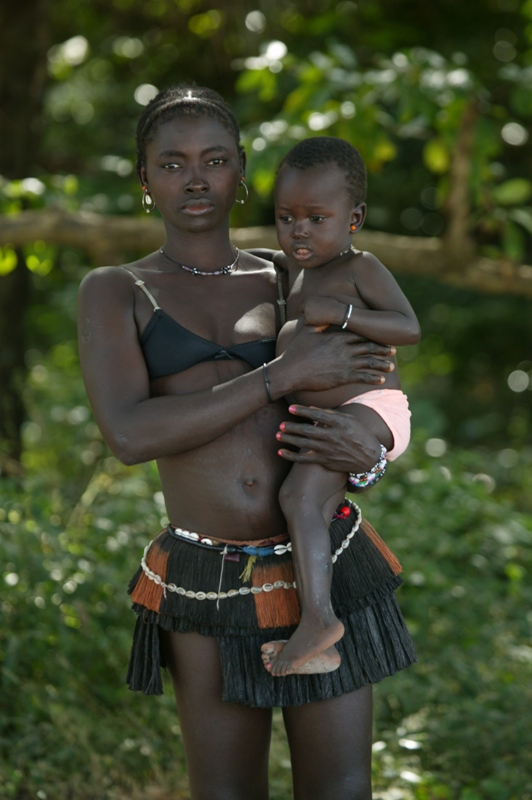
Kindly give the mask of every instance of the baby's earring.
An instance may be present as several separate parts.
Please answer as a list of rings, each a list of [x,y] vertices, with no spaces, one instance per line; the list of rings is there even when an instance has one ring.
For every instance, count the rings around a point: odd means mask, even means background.
[[[350,225],[350,229],[353,234],[357,229],[356,225],[353,223]]]

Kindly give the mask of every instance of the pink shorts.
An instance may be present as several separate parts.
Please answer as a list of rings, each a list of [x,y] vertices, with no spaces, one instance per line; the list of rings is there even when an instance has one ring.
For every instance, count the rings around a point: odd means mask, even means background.
[[[392,433],[394,441],[394,446],[386,455],[387,459],[391,461],[397,458],[406,450],[410,440],[410,423],[411,413],[406,395],[400,390],[394,389],[378,389],[363,393],[347,401],[343,405],[358,403],[366,406],[372,409],[381,417]]]

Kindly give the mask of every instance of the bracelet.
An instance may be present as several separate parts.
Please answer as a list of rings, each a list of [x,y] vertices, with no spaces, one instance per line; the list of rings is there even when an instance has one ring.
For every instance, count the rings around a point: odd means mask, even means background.
[[[266,391],[269,403],[274,403],[273,398],[271,394],[270,387],[270,382],[267,371],[267,366],[265,362],[262,367],[263,371],[263,375],[265,386]]]
[[[349,484],[356,488],[364,488],[374,484],[380,480],[384,475],[386,471],[388,463],[386,457],[387,449],[381,444],[381,453],[378,461],[371,469],[366,472],[360,473],[349,473],[348,478]]]
[[[351,304],[349,304],[342,324],[341,329],[343,330],[347,328],[347,325],[352,313],[353,307]]]

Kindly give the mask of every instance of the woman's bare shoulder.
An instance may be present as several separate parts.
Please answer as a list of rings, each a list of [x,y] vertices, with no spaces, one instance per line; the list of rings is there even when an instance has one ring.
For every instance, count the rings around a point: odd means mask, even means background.
[[[81,282],[78,293],[78,329],[80,346],[94,345],[98,342],[107,348],[110,341],[119,341],[123,344],[137,338],[137,329],[135,319],[135,274],[129,274],[127,268],[135,266],[127,264],[125,268],[117,266],[99,267],[90,270]]]
[[[129,264],[122,266],[107,266],[91,269],[82,280],[78,292],[78,320],[80,324],[89,322],[107,326],[115,321],[124,320],[124,315],[128,318],[134,314],[135,302],[135,277],[134,272],[135,264]]]
[[[105,293],[106,298],[110,295],[114,297],[125,296],[134,285],[136,280],[140,277],[140,272],[146,268],[145,258],[144,259],[118,266],[104,266],[91,269],[84,277],[80,284],[79,293],[81,298],[88,297],[95,294]]]

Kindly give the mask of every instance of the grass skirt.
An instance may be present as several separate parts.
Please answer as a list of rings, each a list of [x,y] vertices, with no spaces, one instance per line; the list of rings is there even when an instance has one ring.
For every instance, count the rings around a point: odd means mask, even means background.
[[[336,614],[345,626],[344,636],[336,645],[342,660],[338,670],[324,674],[275,677],[266,670],[261,659],[261,645],[273,639],[288,639],[298,624],[299,606],[293,575],[290,552],[255,557],[242,554],[224,555],[217,550],[182,541],[165,528],[146,549],[145,568],[140,567],[128,586],[137,619],[127,679],[129,688],[151,694],[162,694],[160,667],[164,667],[159,641],[159,630],[200,633],[218,639],[223,677],[223,697],[225,701],[257,707],[294,706],[342,695],[391,675],[415,662],[415,651],[394,595],[395,590],[401,583],[399,562],[369,524],[360,518],[358,508],[344,506],[344,516],[334,520],[330,526],[331,552],[338,553],[333,569],[331,600]]]

